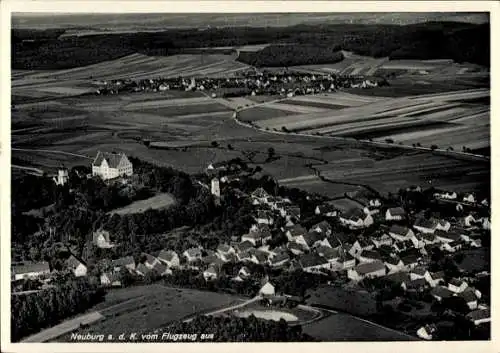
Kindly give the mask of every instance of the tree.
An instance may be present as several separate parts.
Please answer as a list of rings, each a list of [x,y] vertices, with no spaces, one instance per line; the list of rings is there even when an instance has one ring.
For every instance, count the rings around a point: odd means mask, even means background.
[[[234,150],[233,146],[230,144],[227,145],[228,150]]]
[[[211,144],[211,146],[215,148],[219,146],[219,143],[216,141],[212,141]]]
[[[268,150],[268,161],[272,160],[275,154],[275,149],[273,147],[269,147]]]
[[[434,144],[430,146],[431,150],[434,150],[438,149],[438,146]]]

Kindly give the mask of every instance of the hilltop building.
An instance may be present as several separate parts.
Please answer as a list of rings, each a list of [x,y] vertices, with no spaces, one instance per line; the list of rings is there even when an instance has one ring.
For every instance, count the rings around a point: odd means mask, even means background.
[[[213,178],[211,181],[211,194],[218,198],[220,198],[220,183],[218,178]]]
[[[54,177],[53,178],[53,179],[57,186],[58,185],[63,186],[68,182],[69,178],[68,171],[66,168],[63,168],[58,170],[58,175]]]
[[[124,153],[113,153],[101,152],[99,151],[95,159],[92,164],[92,176],[99,176],[101,179],[106,180],[117,178],[121,176],[131,176],[133,173],[133,168],[132,164]]]

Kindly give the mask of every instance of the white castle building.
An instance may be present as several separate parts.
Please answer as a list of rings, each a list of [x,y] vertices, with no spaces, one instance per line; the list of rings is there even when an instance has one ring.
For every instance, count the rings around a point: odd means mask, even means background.
[[[58,185],[63,186],[69,181],[68,170],[64,168],[58,170],[58,175],[54,177],[53,178],[53,179],[57,186]]]
[[[106,180],[116,178],[122,176],[129,176],[133,175],[133,168],[132,164],[124,153],[113,153],[101,152],[99,151],[95,159],[92,164],[92,176],[99,176],[101,179]]]

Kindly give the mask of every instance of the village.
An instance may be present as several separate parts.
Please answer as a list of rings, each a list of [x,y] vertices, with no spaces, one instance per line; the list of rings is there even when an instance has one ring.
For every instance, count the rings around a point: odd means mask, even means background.
[[[237,77],[220,78],[208,77],[190,77],[140,79],[136,80],[130,79],[120,79],[108,81],[94,80],[93,84],[99,87],[95,92],[97,95],[118,94],[122,92],[163,92],[173,90],[208,92],[212,98],[244,96],[277,95],[291,97],[299,95],[317,94],[323,92],[332,92],[340,88],[369,88],[387,85],[387,80],[380,78],[367,79],[359,75],[343,75],[282,70],[275,73],[251,69]]]
[[[260,288],[257,294],[268,304],[283,303],[278,298],[290,298],[299,303],[305,300],[284,292],[267,276],[254,273],[249,269],[259,266],[277,272],[299,271],[328,278],[328,285],[352,289],[361,288],[376,292],[389,283],[394,293],[383,301],[384,305],[398,299],[396,310],[408,311],[419,310],[408,306],[408,302],[425,307],[442,303],[450,316],[456,310],[477,326],[490,322],[490,303],[474,285],[482,277],[489,276],[489,272],[454,263],[453,271],[438,267],[446,263],[445,258],[476,251],[488,246],[491,228],[488,199],[479,200],[475,194],[451,191],[436,191],[431,194],[432,202],[447,207],[446,216],[415,207],[409,199],[422,197],[425,191],[418,186],[410,187],[400,194],[400,205],[385,197],[370,198],[357,197],[358,208],[342,209],[336,206],[335,200],[319,203],[314,208],[314,214],[304,220],[303,210],[290,199],[259,187],[248,193],[237,188],[241,170],[225,163],[208,165],[204,176],[196,181],[209,190],[219,207],[224,207],[227,198],[236,197],[252,204],[253,223],[247,232],[231,238],[230,242],[219,243],[214,249],[186,245],[182,252],[167,248],[155,253],[143,253],[139,263],[131,256],[112,259],[110,269],[100,273],[100,285],[111,288],[123,286],[123,275],[125,271],[139,279],[154,275],[165,279],[182,269],[201,274],[206,282],[216,281],[223,274],[225,264],[233,264],[239,271],[230,280],[234,282],[257,282]],[[84,177],[90,178],[97,177],[108,183],[118,181],[126,185],[134,174],[134,167],[125,154],[99,152],[91,166],[92,173]],[[29,291],[37,291],[54,285],[51,280],[54,274],[47,262],[13,264],[11,280],[13,295],[26,294],[23,284],[26,280],[40,279],[44,285]],[[108,230],[100,228],[93,231],[92,242],[96,248],[109,249],[118,246]],[[87,276],[87,264],[74,253],[65,260],[66,269],[78,277]],[[410,333],[426,340],[433,339],[438,329],[434,322],[426,322],[425,316],[419,329]],[[62,168],[53,179],[56,185],[63,186],[68,182],[68,171]]]

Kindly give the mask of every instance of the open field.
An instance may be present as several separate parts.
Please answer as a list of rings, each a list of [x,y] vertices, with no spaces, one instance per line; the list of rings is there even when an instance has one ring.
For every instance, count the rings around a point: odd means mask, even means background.
[[[12,147],[30,149],[36,151],[13,151],[12,156],[23,165],[53,172],[63,164],[68,167],[90,163],[90,159],[63,154],[42,152],[37,150],[61,150],[92,158],[97,152],[114,150],[161,165],[173,167],[191,173],[201,172],[208,164],[238,157],[245,159],[245,151],[258,151],[252,165],[261,166],[264,172],[271,174],[286,185],[334,197],[339,197],[364,185],[369,185],[382,192],[394,191],[409,184],[434,185],[473,191],[486,188],[489,178],[488,165],[454,159],[422,152],[415,156],[413,151],[394,148],[369,147],[353,140],[332,139],[290,134],[275,134],[241,125],[232,119],[229,105],[249,103],[257,97],[238,99],[211,99],[196,92],[167,92],[127,94],[115,96],[102,96],[58,97],[46,102],[22,104],[12,113],[12,126],[18,129],[12,135]],[[278,131],[283,126],[293,124],[310,132],[336,129],[350,135],[363,134],[383,123],[387,131],[376,132],[382,141],[390,135],[397,142],[430,144],[435,135],[440,137],[439,147],[446,148],[455,138],[456,150],[461,149],[468,132],[486,141],[489,124],[488,108],[483,101],[490,92],[472,91],[393,99],[363,96],[345,92],[295,97],[291,101],[305,104],[276,103],[273,108],[261,106],[242,111],[239,119],[255,121],[259,125],[276,126]],[[306,107],[309,102],[330,105],[336,109],[305,114],[275,108]],[[147,148],[140,139],[148,139],[171,149]],[[275,148],[277,160],[266,162],[268,147]],[[311,127],[324,120],[329,126],[318,128]],[[397,130],[405,124],[415,124],[410,130]],[[220,148],[211,148],[212,141],[218,141]],[[315,176],[315,170],[319,171],[324,181]],[[485,143],[476,143],[474,147],[485,147]],[[400,117],[391,117],[395,110]],[[388,125],[393,118],[395,126]],[[373,115],[367,115],[374,108]]]
[[[133,54],[114,60],[76,68],[45,72],[36,71],[31,73],[27,73],[16,77],[16,85],[23,85],[32,84],[46,80],[80,80],[92,78],[101,80],[120,79],[130,78],[135,79],[158,77],[199,76],[215,76],[224,77],[232,75],[248,67],[247,65],[234,60],[234,56],[218,54],[193,54],[166,56],[148,56],[140,54]]]
[[[412,97],[376,99],[370,102],[359,96],[358,106],[337,110],[287,116],[278,116],[265,118],[261,115],[257,121],[258,125],[269,130],[280,129],[284,126],[289,130],[313,134],[362,138],[377,138],[383,141],[389,139],[410,145],[419,143],[423,146],[428,147],[433,144],[446,148],[460,149],[464,146],[473,149],[487,148],[490,144],[489,135],[490,123],[489,105],[480,103],[470,103],[470,101],[489,97],[489,90],[483,89],[469,90],[425,95]],[[355,101],[351,94],[341,93],[338,99],[328,97],[329,102],[343,101],[340,105],[348,105],[347,101]],[[318,101],[323,98],[313,97],[314,101]]]
[[[119,294],[112,294],[116,290],[111,290],[106,299],[106,304],[109,300],[114,304],[108,310],[105,305],[100,305],[99,311],[105,318],[86,329],[80,329],[76,332],[84,334],[88,332],[100,334],[112,334],[117,337],[121,333],[130,333],[140,331],[152,331],[160,328],[174,321],[180,320],[197,312],[201,312],[241,302],[240,298],[234,296],[212,292],[186,289],[178,289],[170,288],[159,285],[149,285],[135,288],[129,288],[117,289]],[[124,305],[116,305],[117,301],[112,298],[118,296],[121,292],[125,292],[120,301]],[[57,342],[68,342],[70,334],[58,337]],[[140,297],[137,296],[140,291]]]
[[[136,201],[125,207],[111,211],[110,214],[115,214],[122,215],[127,214],[142,213],[149,209],[159,209],[168,207],[175,204],[175,198],[171,194],[167,193],[163,193],[154,196],[150,198],[143,200]]]
[[[408,341],[417,339],[404,334],[349,315],[338,313],[328,316],[318,321],[303,326],[303,332],[324,341]]]

